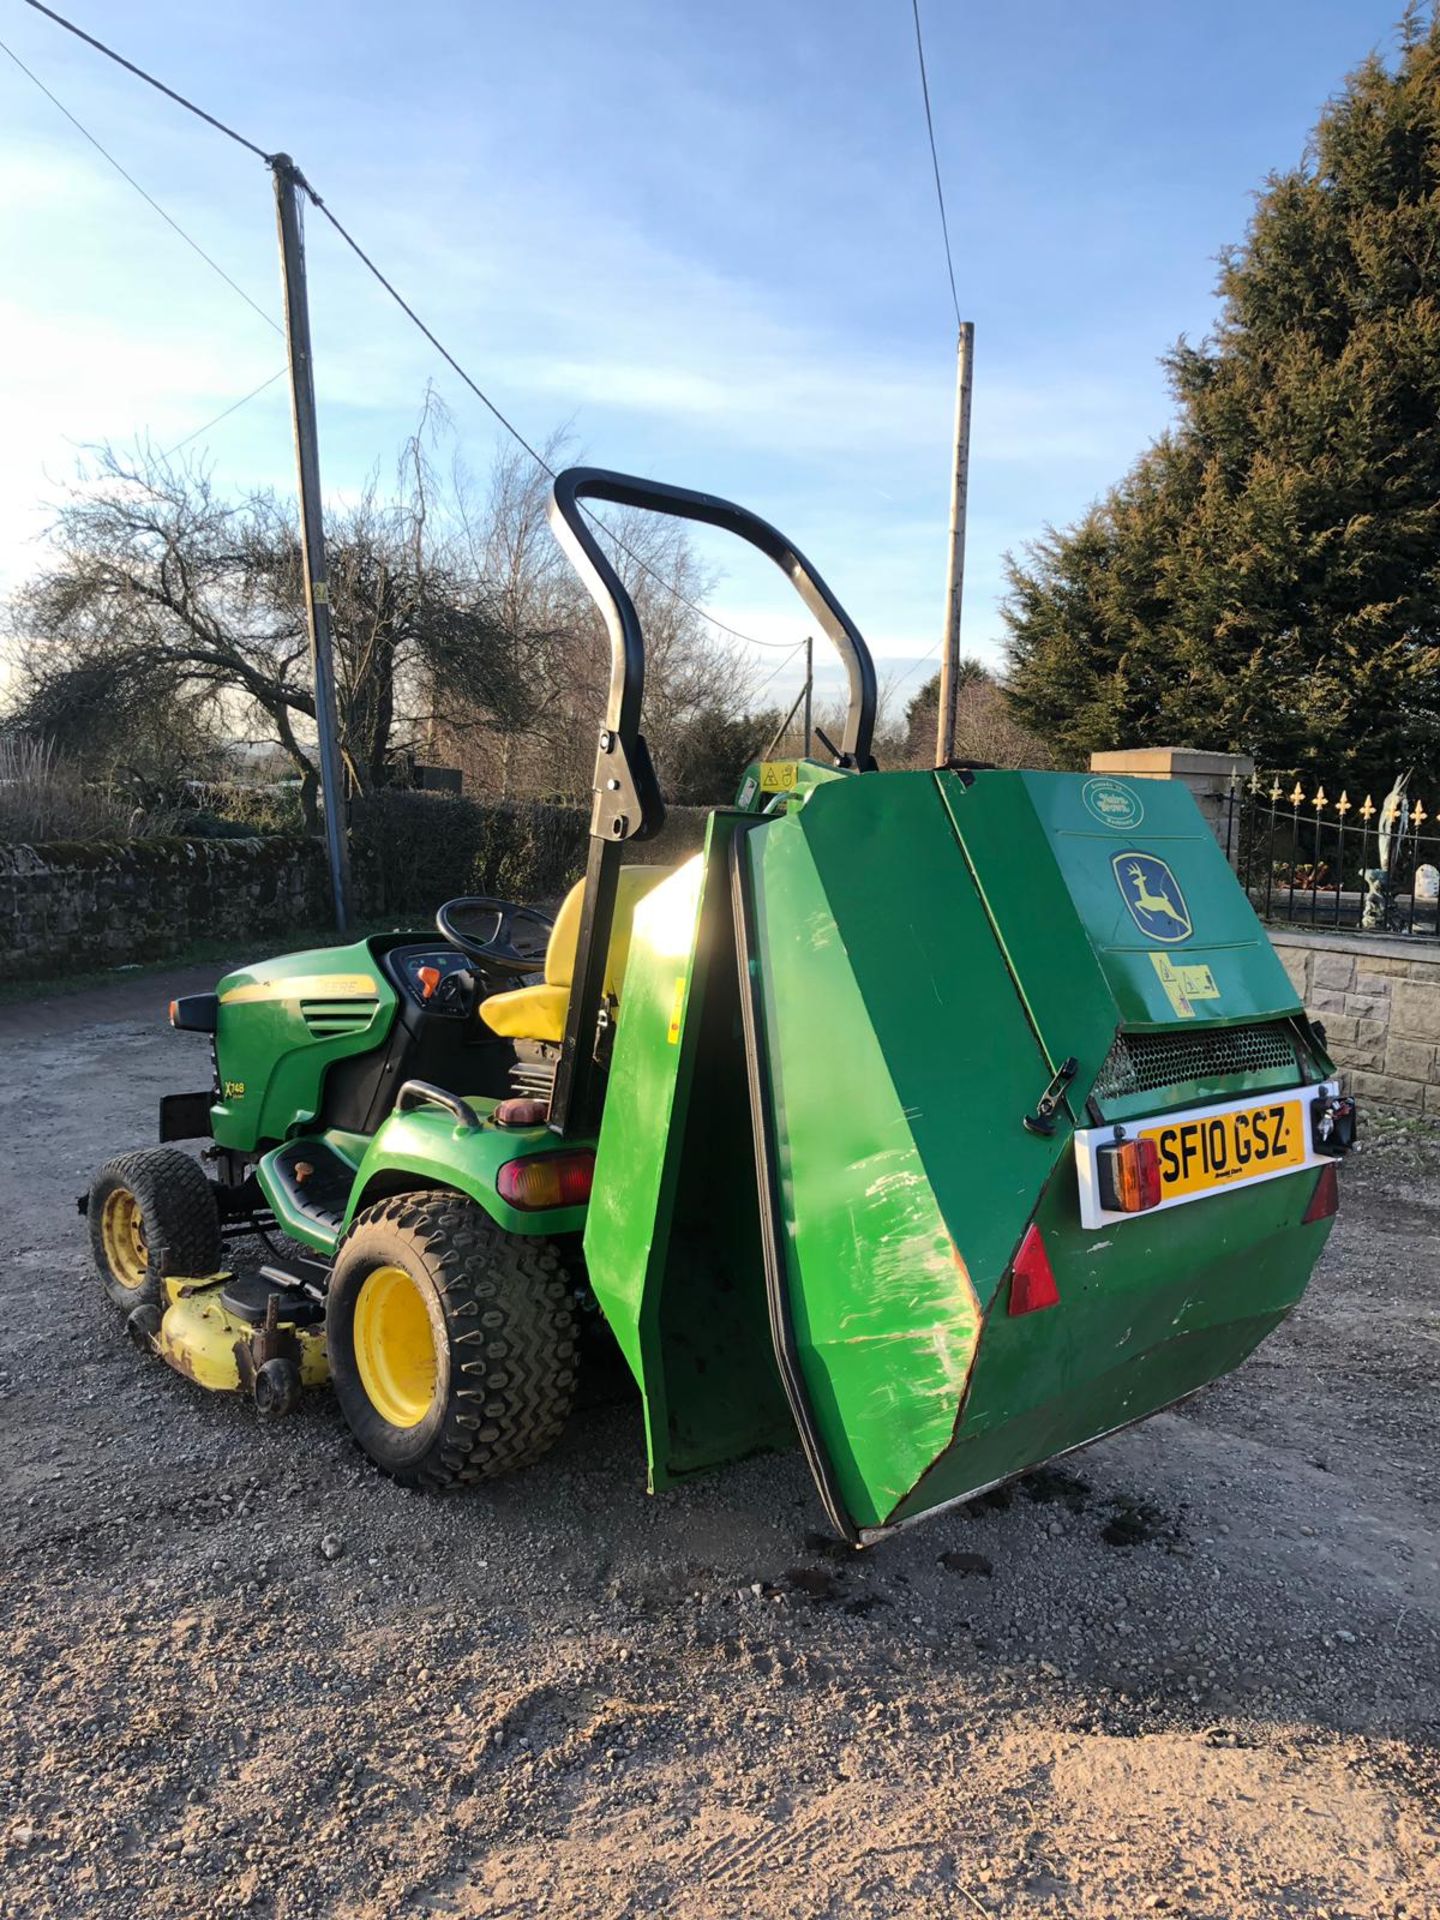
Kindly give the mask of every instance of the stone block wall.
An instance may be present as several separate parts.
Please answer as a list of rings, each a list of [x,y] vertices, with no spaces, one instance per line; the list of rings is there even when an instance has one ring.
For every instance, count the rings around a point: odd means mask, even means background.
[[[1312,1017],[1323,1023],[1330,1051],[1356,1095],[1402,1110],[1440,1117],[1440,941],[1310,935],[1272,929],[1270,939]]]
[[[30,979],[164,958],[197,941],[282,937],[293,930],[324,925],[331,909],[325,850],[318,840],[278,837],[265,839],[178,839],[0,848],[0,980]]]

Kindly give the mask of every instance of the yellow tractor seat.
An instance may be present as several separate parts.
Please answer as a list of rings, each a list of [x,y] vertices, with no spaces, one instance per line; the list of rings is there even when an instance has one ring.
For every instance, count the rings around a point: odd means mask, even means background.
[[[490,995],[479,1006],[480,1017],[496,1034],[515,1039],[556,1043],[563,1041],[577,950],[584,884],[581,880],[566,894],[550,935],[544,966],[544,983]],[[604,985],[605,993],[617,996],[628,958],[634,910],[640,899],[669,874],[671,868],[634,865],[620,868]]]

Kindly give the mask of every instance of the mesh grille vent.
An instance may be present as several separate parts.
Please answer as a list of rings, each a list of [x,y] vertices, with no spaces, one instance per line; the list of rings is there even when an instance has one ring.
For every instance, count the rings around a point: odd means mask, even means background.
[[[1283,1023],[1213,1030],[1191,1033],[1118,1035],[1102,1067],[1094,1091],[1098,1099],[1148,1093],[1180,1083],[1295,1067],[1296,1056],[1288,1028]]]

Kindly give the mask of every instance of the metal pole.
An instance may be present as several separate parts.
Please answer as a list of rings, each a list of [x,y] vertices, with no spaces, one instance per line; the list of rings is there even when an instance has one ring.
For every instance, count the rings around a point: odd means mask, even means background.
[[[949,550],[945,629],[941,663],[937,726],[936,764],[943,767],[954,756],[967,503],[974,332],[973,322],[961,322],[958,339],[955,423],[955,455],[950,508]]]
[[[796,698],[777,730],[759,756],[761,762],[767,762],[787,735],[804,698],[803,691]]]
[[[1227,862],[1238,869],[1238,864],[1233,845],[1237,776],[1237,770],[1232,766],[1230,777],[1226,823],[1225,850]]]
[[[808,759],[811,755],[812,741],[813,697],[813,636],[807,635],[805,641],[805,677],[803,723],[804,734],[803,757]]]
[[[288,155],[276,154],[270,161],[274,176],[299,490],[301,543],[319,755],[322,804],[337,928],[343,936],[350,927],[350,877],[343,777],[339,748],[333,651],[320,484],[316,414],[300,200],[302,176]]]

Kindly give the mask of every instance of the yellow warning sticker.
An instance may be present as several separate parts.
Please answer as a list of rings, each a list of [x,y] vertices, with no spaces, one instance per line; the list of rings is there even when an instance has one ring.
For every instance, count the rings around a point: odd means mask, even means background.
[[[795,788],[798,776],[797,762],[793,761],[763,762],[760,767],[760,791],[771,793],[789,791]]]
[[[1152,951],[1149,956],[1168,1000],[1179,1018],[1195,1018],[1194,1001],[1219,999],[1220,993],[1209,966],[1201,964],[1177,964],[1168,953]]]
[[[676,978],[667,1036],[669,1045],[677,1045],[680,1036],[685,997],[686,983],[684,975]]]

